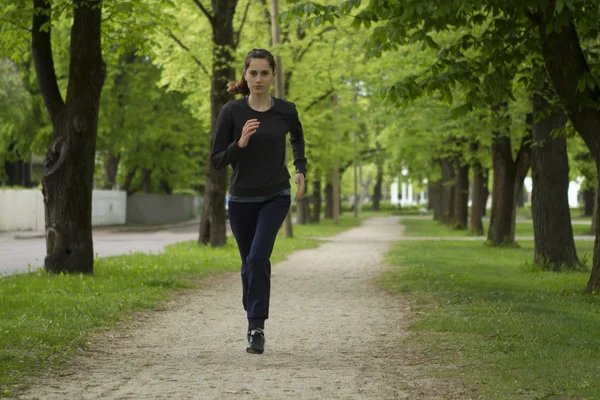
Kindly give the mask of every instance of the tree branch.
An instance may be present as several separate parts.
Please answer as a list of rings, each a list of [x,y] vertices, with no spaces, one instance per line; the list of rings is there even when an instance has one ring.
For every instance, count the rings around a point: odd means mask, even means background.
[[[313,100],[304,110],[305,112],[309,110],[313,107],[317,105],[322,101],[323,101],[329,97],[334,93],[334,89],[331,89],[327,91],[327,92],[316,99]]]
[[[202,12],[207,18],[211,24],[212,25],[214,26],[215,22],[215,17],[211,14],[208,11],[201,3],[199,0],[192,0],[199,8]]]
[[[297,63],[301,61],[317,38],[321,39],[323,35],[327,32],[336,29],[333,27],[328,27],[324,29],[309,41],[305,48],[300,51],[294,58],[294,62]],[[286,78],[285,82],[286,88],[285,92],[287,93],[289,90],[290,82],[293,76],[293,71],[286,71]]]
[[[269,33],[271,29],[271,17],[270,12],[267,6],[267,1],[265,0],[260,0],[264,7],[264,11],[263,14],[265,18],[265,21],[269,27]]]
[[[335,27],[331,26],[324,29],[311,39],[304,49],[295,57],[295,62],[300,62],[306,54],[310,48],[316,41],[318,39],[322,39],[322,36],[327,32],[333,30],[335,30]]]
[[[532,140],[532,133],[530,129],[528,133],[522,138],[520,147],[515,161],[514,162],[515,167],[516,165],[517,170],[521,170],[527,166],[527,170],[524,172],[527,172],[531,163],[531,154],[532,150],[531,146]]]
[[[383,150],[380,148],[368,148],[370,149],[365,149],[358,153],[357,157],[359,160],[363,160],[365,156],[375,155]],[[354,162],[354,160],[350,160],[344,165],[340,168],[340,172],[341,174],[347,170]]]
[[[169,32],[169,36],[183,49],[187,51],[198,66],[208,75],[210,75],[207,69],[206,68],[195,55],[191,54],[191,52],[190,48],[183,44],[180,39],[179,39],[171,32]]]
[[[234,48],[237,48],[238,46],[242,30],[247,18],[249,8],[252,0],[248,0],[244,13],[240,26],[239,30],[235,33],[234,44]]]
[[[32,26],[32,53],[37,80],[45,105],[50,115],[53,125],[56,126],[58,117],[61,112],[66,106],[58,87],[51,45],[51,3],[44,0],[33,0],[33,4],[34,8]]]

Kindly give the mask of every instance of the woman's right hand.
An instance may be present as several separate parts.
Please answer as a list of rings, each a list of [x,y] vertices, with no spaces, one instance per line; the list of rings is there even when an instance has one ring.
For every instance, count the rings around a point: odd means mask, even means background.
[[[256,119],[247,120],[242,130],[242,133],[240,138],[237,143],[239,148],[245,148],[248,144],[250,138],[257,130],[260,124],[260,122]]]

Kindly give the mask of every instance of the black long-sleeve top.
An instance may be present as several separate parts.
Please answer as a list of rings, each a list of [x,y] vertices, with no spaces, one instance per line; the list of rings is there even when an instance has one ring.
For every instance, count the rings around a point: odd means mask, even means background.
[[[269,110],[262,112],[254,110],[248,105],[247,97],[225,103],[220,112],[216,126],[215,138],[211,154],[212,165],[216,169],[222,169],[231,164],[233,171],[230,182],[230,194],[236,196],[250,197],[257,196],[268,196],[290,188],[290,175],[285,162],[286,144],[286,136],[289,131],[296,172],[306,173],[306,166],[304,134],[295,104],[278,98],[274,98],[274,104]],[[256,119],[260,122],[260,126],[250,138],[248,144],[245,148],[238,147],[237,143],[241,136],[242,129],[248,119]]]

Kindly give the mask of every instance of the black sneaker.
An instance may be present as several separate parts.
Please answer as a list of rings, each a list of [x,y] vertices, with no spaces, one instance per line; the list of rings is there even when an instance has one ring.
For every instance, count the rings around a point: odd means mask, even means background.
[[[253,329],[247,335],[248,339],[247,352],[255,354],[262,354],[264,351],[264,347],[265,339],[264,334],[261,330]]]

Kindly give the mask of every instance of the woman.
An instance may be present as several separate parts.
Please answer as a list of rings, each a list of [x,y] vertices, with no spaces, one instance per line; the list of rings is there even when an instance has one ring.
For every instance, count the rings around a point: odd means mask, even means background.
[[[269,91],[276,72],[275,60],[271,53],[263,49],[254,49],[246,56],[242,78],[229,84],[228,91],[233,94],[243,94],[242,98],[229,102],[222,107],[218,118],[211,158],[214,168],[222,169],[231,164],[233,169],[230,184],[228,203],[229,221],[238,246],[242,262],[241,273],[243,294],[241,298],[248,317],[247,352],[261,355],[264,350],[264,326],[269,310],[271,265],[270,258],[276,237],[290,207],[290,176],[285,160],[286,136],[289,131],[296,173],[295,181],[298,185],[297,199],[303,196],[305,188],[306,163],[303,131],[295,105],[284,100],[271,97]]]

